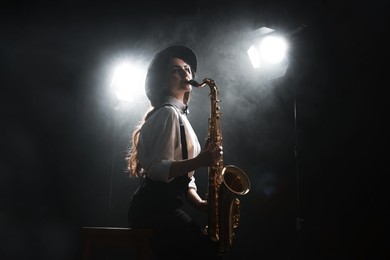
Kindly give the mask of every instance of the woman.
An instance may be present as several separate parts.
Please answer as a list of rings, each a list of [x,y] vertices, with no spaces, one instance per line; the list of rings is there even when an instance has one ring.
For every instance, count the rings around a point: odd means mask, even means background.
[[[207,202],[198,195],[194,175],[194,171],[199,168],[210,166],[219,159],[222,153],[222,148],[215,144],[206,145],[202,152],[197,137],[186,116],[186,111],[189,94],[193,88],[188,81],[194,78],[197,67],[197,59],[195,54],[191,49],[184,46],[171,46],[157,53],[149,66],[146,78],[145,89],[152,108],[146,115],[141,126],[136,129],[133,134],[133,142],[129,157],[129,170],[132,176],[141,177],[141,185],[132,196],[129,209],[129,222],[131,227],[138,228],[153,228],[154,234],[151,243],[155,259],[197,259],[202,258],[211,259],[217,256],[200,228],[187,213],[182,210],[183,199],[187,199],[196,209],[205,210]]]

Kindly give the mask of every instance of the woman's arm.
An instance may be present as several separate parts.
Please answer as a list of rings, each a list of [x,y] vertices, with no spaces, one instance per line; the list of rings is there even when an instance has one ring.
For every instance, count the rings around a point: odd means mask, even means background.
[[[196,208],[202,211],[206,210],[207,208],[207,200],[204,200],[200,197],[195,188],[189,188],[187,192],[187,198],[191,204],[192,205]]]
[[[195,158],[183,160],[173,161],[170,166],[169,173],[169,178],[174,178],[186,174],[199,168],[204,167],[210,166],[218,160],[222,155],[222,147],[216,144],[212,144],[207,147],[197,156]]]

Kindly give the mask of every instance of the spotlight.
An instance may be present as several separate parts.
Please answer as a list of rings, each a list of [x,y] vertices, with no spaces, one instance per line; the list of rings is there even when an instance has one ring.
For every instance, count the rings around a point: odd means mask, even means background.
[[[254,69],[260,73],[264,74],[269,78],[276,78],[284,76],[286,72],[288,65],[288,61],[287,56],[288,46],[287,42],[283,36],[277,33],[272,29],[266,27],[262,27],[252,33],[252,43],[247,52],[248,55]]]
[[[146,71],[136,65],[129,62],[125,62],[117,66],[111,83],[111,87],[115,93],[116,97],[120,100],[129,102],[134,101],[140,97],[144,92],[144,84],[146,75]]]

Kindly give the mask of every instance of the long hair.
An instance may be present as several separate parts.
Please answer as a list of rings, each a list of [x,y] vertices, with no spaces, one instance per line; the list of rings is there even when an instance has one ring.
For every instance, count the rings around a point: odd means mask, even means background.
[[[140,130],[144,122],[154,113],[156,109],[155,107],[151,107],[151,108],[146,114],[141,122],[135,129],[133,132],[132,136],[131,147],[128,153],[127,159],[129,176],[132,177],[141,177],[145,174],[139,162],[138,157],[138,143]]]

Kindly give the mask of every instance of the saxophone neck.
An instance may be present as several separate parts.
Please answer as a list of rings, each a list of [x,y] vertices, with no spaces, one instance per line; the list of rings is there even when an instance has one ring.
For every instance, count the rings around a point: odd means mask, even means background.
[[[189,84],[193,86],[198,88],[202,88],[206,85],[209,85],[210,88],[216,88],[216,86],[215,81],[209,78],[206,78],[200,83],[194,80],[193,79],[188,81]]]

